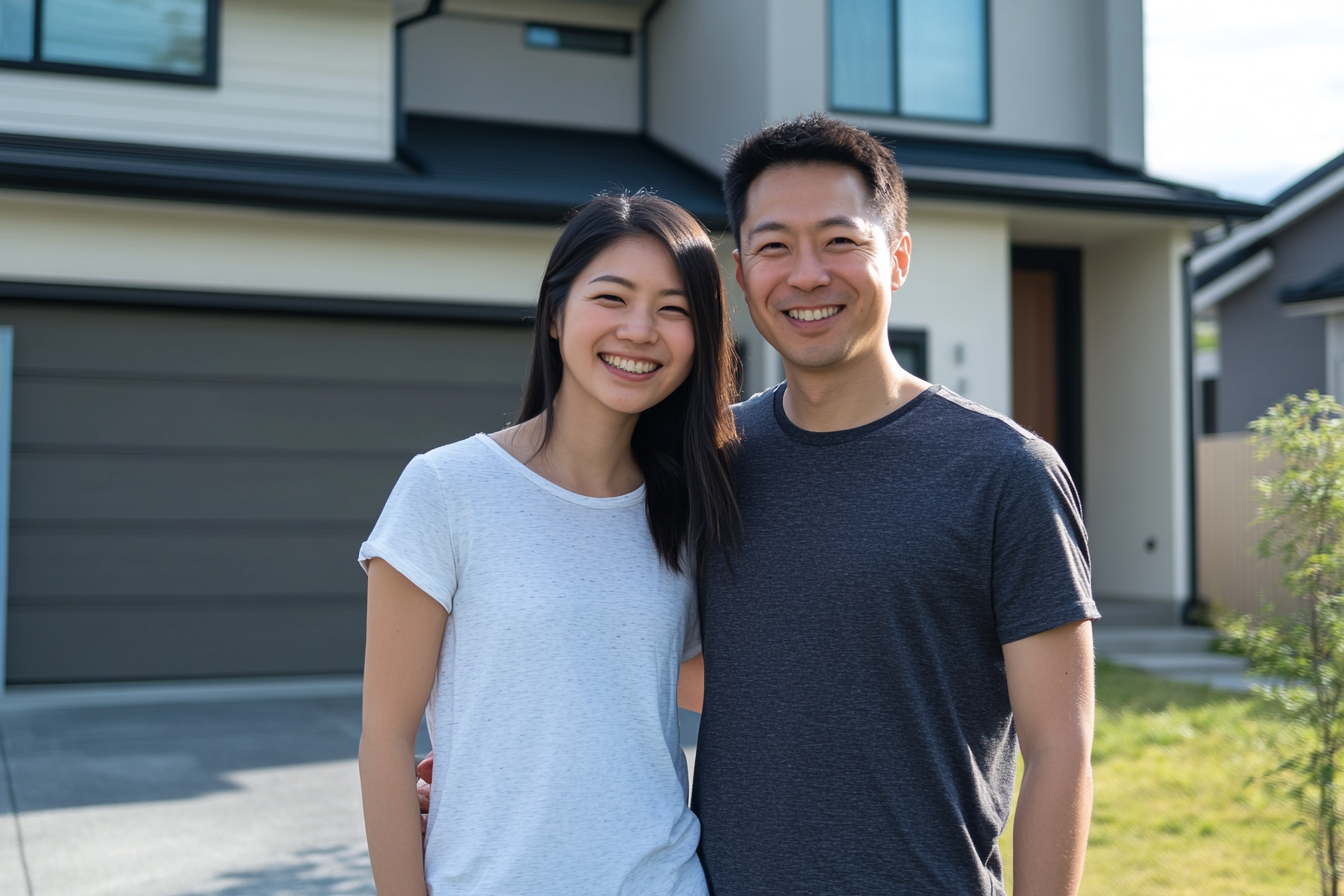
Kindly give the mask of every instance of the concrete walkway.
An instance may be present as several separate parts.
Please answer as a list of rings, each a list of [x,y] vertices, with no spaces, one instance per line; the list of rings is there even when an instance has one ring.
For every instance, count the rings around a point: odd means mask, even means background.
[[[1107,627],[1102,623],[1095,628],[1094,642],[1098,658],[1135,668],[1169,680],[1206,684],[1224,690],[1249,691],[1249,682],[1245,675],[1246,661],[1242,658],[1211,653],[1210,649],[1214,636],[1212,630],[1192,627],[1150,626]]]

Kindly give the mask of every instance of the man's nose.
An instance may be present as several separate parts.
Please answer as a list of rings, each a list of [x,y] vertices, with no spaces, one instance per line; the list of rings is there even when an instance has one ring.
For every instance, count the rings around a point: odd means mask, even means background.
[[[809,246],[801,246],[794,256],[794,262],[788,282],[791,287],[804,291],[809,291],[829,284],[830,280],[829,272],[819,254]]]

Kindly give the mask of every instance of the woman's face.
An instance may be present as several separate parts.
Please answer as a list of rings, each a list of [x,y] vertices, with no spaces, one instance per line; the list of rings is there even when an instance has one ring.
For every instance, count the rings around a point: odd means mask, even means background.
[[[552,323],[551,334],[559,340],[563,369],[561,393],[569,393],[565,402],[592,402],[619,413],[636,415],[658,404],[686,380],[693,362],[694,336],[689,304],[679,272],[668,250],[652,237],[631,237],[607,247],[575,278],[557,323]]]

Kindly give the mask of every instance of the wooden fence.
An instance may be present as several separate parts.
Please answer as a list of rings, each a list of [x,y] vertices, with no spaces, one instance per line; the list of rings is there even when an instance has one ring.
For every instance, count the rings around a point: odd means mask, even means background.
[[[1276,560],[1259,558],[1256,547],[1264,532],[1264,525],[1253,524],[1259,500],[1253,481],[1256,476],[1268,475],[1274,468],[1272,458],[1257,463],[1248,435],[1238,433],[1200,437],[1196,450],[1198,535],[1198,573],[1200,594],[1222,609],[1237,613],[1259,614],[1264,604],[1271,603],[1280,610],[1290,610],[1295,604],[1281,585],[1282,567]]]

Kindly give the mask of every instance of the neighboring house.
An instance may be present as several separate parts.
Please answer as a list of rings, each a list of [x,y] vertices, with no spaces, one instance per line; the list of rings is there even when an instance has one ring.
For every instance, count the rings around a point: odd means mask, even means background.
[[[517,403],[528,341],[527,316],[562,214],[600,190],[651,188],[687,207],[718,232],[726,222],[718,187],[725,147],[767,121],[824,109],[888,137],[910,183],[914,265],[891,313],[892,345],[913,370],[1017,418],[1058,445],[1082,487],[1099,596],[1142,599],[1168,613],[1191,594],[1187,344],[1182,264],[1191,228],[1259,216],[1265,209],[1145,175],[1140,0],[772,0],[446,0],[429,4],[383,0],[0,0],[0,324],[12,329],[13,408],[6,674],[10,683],[353,671],[362,665],[363,578],[352,558],[398,472],[413,453],[507,422]],[[754,334],[735,289],[732,297],[749,392],[780,379],[779,357]],[[721,237],[721,257],[732,280],[731,238]]]
[[[1210,363],[1201,382],[1203,432],[1246,432],[1248,424],[1290,393],[1302,395],[1312,388],[1336,396],[1344,395],[1344,152],[1271,199],[1271,212],[1261,219],[1232,228],[1194,254],[1190,263],[1195,285],[1192,302],[1196,315],[1217,327],[1216,363]]]

